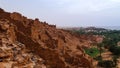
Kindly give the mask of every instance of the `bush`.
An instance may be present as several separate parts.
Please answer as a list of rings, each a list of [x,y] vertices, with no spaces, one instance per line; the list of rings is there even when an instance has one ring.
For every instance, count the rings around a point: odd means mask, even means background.
[[[98,49],[96,48],[91,48],[89,49],[85,49],[85,52],[89,55],[94,58],[94,57],[98,56],[99,52],[100,53]]]
[[[116,67],[116,65],[113,61],[109,60],[102,60],[104,61],[99,61],[98,64],[98,66],[108,68]]]
[[[119,57],[120,53],[120,46],[111,46],[109,50],[110,51],[115,55],[118,55]]]

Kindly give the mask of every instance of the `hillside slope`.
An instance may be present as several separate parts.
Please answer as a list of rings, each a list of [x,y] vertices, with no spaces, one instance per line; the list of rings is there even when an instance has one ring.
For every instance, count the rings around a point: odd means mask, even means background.
[[[15,44],[17,42],[18,42],[24,45],[26,47],[21,49],[23,49],[30,50],[25,54],[30,55],[31,53],[35,55],[33,56],[38,56],[38,58],[37,60],[41,58],[42,59],[41,61],[42,63],[36,62],[37,65],[42,66],[40,67],[43,68],[82,68],[80,67],[87,68],[93,68],[92,63],[92,59],[88,56],[85,54],[83,50],[79,39],[68,32],[64,31],[65,30],[56,29],[56,26],[54,25],[49,25],[45,22],[42,22],[38,20],[40,19],[31,20],[33,19],[28,19],[20,14],[16,12],[11,13],[7,12],[6,12],[2,9],[0,9],[0,34],[6,35],[4,36],[7,37],[7,40],[5,40],[10,42],[8,43]],[[36,66],[34,63],[33,67],[31,65],[31,67],[32,68],[41,68]],[[21,47],[18,47],[18,43],[15,45],[19,48]],[[1,61],[0,64],[5,62]],[[21,53],[24,50],[20,50]],[[0,58],[4,59],[4,58],[0,56]],[[9,59],[7,62],[11,62]],[[19,54],[15,54],[16,56]],[[22,64],[19,66],[23,66]],[[29,66],[26,68],[30,68]],[[43,63],[42,61],[44,60],[44,62]],[[26,64],[23,65],[27,65],[27,62]],[[4,45],[2,44],[0,44],[0,45]],[[29,58],[28,58],[29,60],[31,59]],[[5,66],[5,65],[6,64],[2,65]],[[1,48],[4,46],[0,47]],[[0,54],[1,56],[1,52]],[[12,52],[11,54],[13,54]],[[8,58],[7,56],[6,58]],[[23,60],[22,62],[24,62]],[[20,64],[19,62],[18,64]]]

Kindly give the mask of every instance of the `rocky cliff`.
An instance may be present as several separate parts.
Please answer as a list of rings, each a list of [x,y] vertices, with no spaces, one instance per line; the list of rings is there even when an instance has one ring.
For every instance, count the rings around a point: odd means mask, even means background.
[[[68,32],[60,29],[56,29],[56,26],[54,25],[49,25],[48,23],[39,21],[40,20],[36,18],[35,20],[29,19],[26,18],[28,17],[23,16],[20,14],[16,12],[11,13],[7,12],[6,12],[2,9],[0,9],[0,53],[0,66],[4,66],[0,68],[16,68],[14,67],[23,68],[62,68],[93,68],[92,60],[89,56],[85,54],[83,50],[79,39]]]

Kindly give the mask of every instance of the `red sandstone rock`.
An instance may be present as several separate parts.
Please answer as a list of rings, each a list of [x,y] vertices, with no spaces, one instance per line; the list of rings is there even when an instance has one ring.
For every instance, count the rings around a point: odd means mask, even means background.
[[[0,9],[0,20],[3,19],[8,20],[4,22],[10,21],[9,22],[9,28],[7,25],[1,26],[0,27],[0,31],[3,30],[7,30],[7,33],[5,34],[9,34],[5,37],[9,39],[7,41],[11,42],[11,44],[16,44],[14,43],[18,41],[24,45],[25,45],[25,48],[20,48],[17,42],[16,46],[10,46],[13,47],[12,50],[10,49],[13,53],[9,53],[12,54],[12,58],[10,58],[14,60],[10,61],[10,60],[7,62],[13,62],[12,67],[20,67],[22,68],[29,63],[28,66],[29,67],[33,68],[35,63],[35,68],[71,68],[81,68],[79,67],[86,68],[93,68],[92,63],[92,59],[90,58],[86,55],[81,47],[83,47],[79,44],[81,44],[80,39],[74,36],[72,36],[72,34],[63,30],[58,29],[57,30],[55,25],[49,25],[46,23],[42,22],[37,19],[34,20],[28,19],[20,14],[15,12],[13,13],[11,13],[5,12]],[[36,56],[39,56],[35,62],[33,58],[30,54],[31,53],[26,53],[25,50],[29,50],[30,52]],[[40,64],[38,61],[39,57],[40,59],[41,58],[45,61],[40,61]],[[24,57],[26,56],[23,56],[24,53],[31,56]],[[0,24],[2,24],[2,21],[0,21]],[[30,58],[32,58],[32,62],[31,60]],[[7,47],[8,49],[10,48],[8,47]],[[14,62],[15,60],[16,62],[16,63]],[[21,50],[22,49],[24,50]]]

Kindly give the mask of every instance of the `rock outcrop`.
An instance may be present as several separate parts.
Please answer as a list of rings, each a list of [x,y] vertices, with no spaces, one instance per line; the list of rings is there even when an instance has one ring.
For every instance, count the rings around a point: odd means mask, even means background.
[[[2,68],[6,67],[9,68],[16,68],[14,67],[22,68],[26,67],[27,68],[93,68],[92,60],[89,56],[85,54],[83,50],[79,39],[68,32],[64,31],[65,30],[56,29],[56,26],[54,25],[49,25],[45,22],[42,22],[38,20],[40,19],[31,20],[33,19],[28,19],[20,14],[16,12],[11,13],[7,12],[3,11],[5,10],[0,9],[0,33],[1,35],[0,40],[1,38],[0,44],[1,48],[0,46],[0,66],[4,66]],[[10,67],[7,67],[8,66]]]
[[[25,45],[16,40],[15,29],[8,20],[4,19],[5,20],[1,19],[0,22],[0,68],[17,68],[15,67],[20,68],[45,68],[47,67],[43,64],[44,60],[38,56],[31,52],[31,50],[28,50]]]

